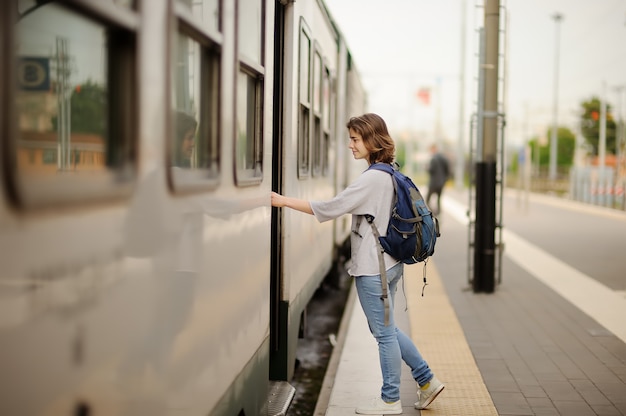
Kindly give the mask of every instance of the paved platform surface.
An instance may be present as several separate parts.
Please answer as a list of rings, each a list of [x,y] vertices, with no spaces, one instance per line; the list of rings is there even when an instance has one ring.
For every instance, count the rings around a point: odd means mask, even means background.
[[[405,270],[406,313],[402,291],[396,296],[396,314],[398,325],[409,333],[435,373],[447,386],[423,415],[559,415],[569,416],[600,415],[626,415],[626,344],[621,334],[626,330],[626,300],[621,294],[590,285],[584,276],[573,275],[569,281],[561,276],[569,270],[554,266],[554,259],[544,256],[526,258],[529,243],[511,233],[504,239],[512,242],[503,255],[503,281],[492,294],[473,293],[467,279],[467,227],[454,211],[456,202],[449,198],[441,216],[443,238],[438,241],[437,252],[427,266],[429,285],[421,298],[422,265],[407,266]],[[369,332],[365,318],[353,291],[338,336],[340,343],[333,355],[315,414],[331,416],[353,415],[355,407],[362,401],[379,393],[381,382],[376,343]],[[402,379],[401,398],[405,415],[420,415],[413,407],[416,386],[405,366]],[[589,299],[580,300],[580,291],[561,286],[584,286]]]

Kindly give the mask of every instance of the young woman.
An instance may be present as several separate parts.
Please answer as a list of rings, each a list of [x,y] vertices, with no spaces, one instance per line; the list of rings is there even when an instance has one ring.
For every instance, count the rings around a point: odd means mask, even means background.
[[[364,171],[353,183],[329,201],[310,201],[284,196],[273,192],[271,198],[273,207],[286,207],[313,215],[321,222],[333,219],[348,213],[352,214],[351,256],[352,264],[349,273],[354,276],[359,300],[368,321],[369,327],[378,344],[383,383],[380,395],[356,408],[357,414],[402,414],[400,395],[401,363],[403,359],[411,369],[412,375],[418,385],[418,399],[414,408],[425,409],[444,388],[443,384],[436,378],[410,338],[395,326],[393,307],[398,284],[403,274],[403,264],[385,253],[384,260],[390,297],[390,310],[389,323],[385,326],[385,313],[382,298],[382,287],[376,243],[370,224],[366,221],[357,221],[358,216],[368,214],[374,216],[374,222],[379,230],[387,230],[394,192],[391,176],[385,172],[371,169]],[[383,119],[375,114],[369,113],[351,118],[347,124],[350,138],[349,147],[355,159],[364,159],[369,163],[393,163],[395,146]]]

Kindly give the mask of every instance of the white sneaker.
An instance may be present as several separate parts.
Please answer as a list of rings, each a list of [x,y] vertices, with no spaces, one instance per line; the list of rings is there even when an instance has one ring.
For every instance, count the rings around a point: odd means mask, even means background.
[[[426,389],[418,389],[419,399],[414,405],[415,409],[421,410],[426,409],[426,407],[432,403],[438,395],[444,388],[444,384],[440,382],[434,375],[428,384]]]
[[[383,401],[380,397],[376,397],[363,405],[356,408],[355,412],[358,414],[374,415],[402,414],[402,406],[400,400],[390,403]]]

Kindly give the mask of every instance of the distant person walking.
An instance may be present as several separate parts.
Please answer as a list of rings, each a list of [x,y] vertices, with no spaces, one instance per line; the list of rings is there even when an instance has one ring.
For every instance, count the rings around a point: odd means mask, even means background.
[[[426,199],[426,203],[430,207],[432,212],[437,216],[441,211],[441,197],[443,189],[450,175],[450,170],[449,163],[446,157],[441,153],[439,151],[437,144],[431,144],[430,151],[432,155],[428,169],[429,177],[429,182],[428,191]],[[436,194],[437,204],[437,208],[435,209],[430,205],[430,201],[433,194]]]

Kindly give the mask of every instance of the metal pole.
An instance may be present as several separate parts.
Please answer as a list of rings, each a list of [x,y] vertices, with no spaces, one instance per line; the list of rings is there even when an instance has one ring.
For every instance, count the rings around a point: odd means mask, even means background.
[[[479,63],[478,86],[477,114],[476,127],[476,145],[475,158],[477,162],[482,161],[482,154],[484,123],[484,116],[485,86],[484,88],[485,80],[485,64],[486,60],[485,56],[486,42],[485,27],[479,29]]]
[[[484,110],[480,115],[483,119],[482,153],[476,165],[476,216],[473,291],[491,293],[495,288],[495,254],[496,178],[498,123],[498,85],[499,63],[499,19],[500,9],[499,0],[486,0],[484,11],[485,32],[485,59],[482,69],[484,73]]]
[[[67,132],[68,128],[66,115],[68,111],[67,104],[67,72],[66,61],[67,57],[66,50],[66,39],[56,37],[56,60],[57,88],[56,86],[58,111],[57,118],[57,166],[58,170],[62,171],[67,169],[67,163],[66,159],[68,144],[68,136]]]
[[[599,205],[605,206],[607,200],[606,196],[607,190],[607,177],[605,169],[606,161],[606,82],[602,81],[602,92],[600,105],[599,134],[599,144],[598,155],[599,161],[598,165],[599,173],[598,171],[599,184],[598,188],[599,198]]]
[[[616,182],[617,189],[620,189],[621,195],[615,194],[616,200],[622,210],[626,208],[624,196],[625,195],[624,188],[624,144],[626,139],[625,134],[623,115],[623,91],[626,86],[623,85],[615,87],[615,91],[618,93],[617,118],[617,126],[616,149],[617,158],[616,169]],[[621,200],[617,200],[618,196]]]
[[[558,114],[558,92],[559,70],[559,24],[563,16],[559,13],[555,13],[552,17],[555,21],[556,25],[555,48],[554,80],[553,115],[550,144],[549,176],[550,181],[556,179],[557,144]]]
[[[622,144],[624,140],[624,127],[623,122],[622,111],[623,101],[622,103],[623,96],[622,92],[624,91],[625,85],[613,87],[616,93],[617,91],[617,106],[616,110],[617,116],[615,117],[616,121],[616,147],[615,151],[617,156],[617,163],[618,175],[619,177],[620,162],[623,156]]]
[[[457,160],[455,172],[455,185],[457,189],[463,189],[464,158],[464,133],[465,94],[465,47],[466,43],[465,39],[466,31],[466,0],[461,0],[461,21],[460,42],[461,46],[460,65],[460,72],[459,87],[460,91],[459,108],[459,128],[457,146]]]
[[[485,111],[484,116],[484,136],[482,154],[482,161],[487,162],[496,162],[497,158],[497,139],[498,131],[497,127],[498,119],[498,85],[499,63],[499,0],[487,0],[485,7],[485,34],[486,38],[485,75],[485,98],[484,107]]]

